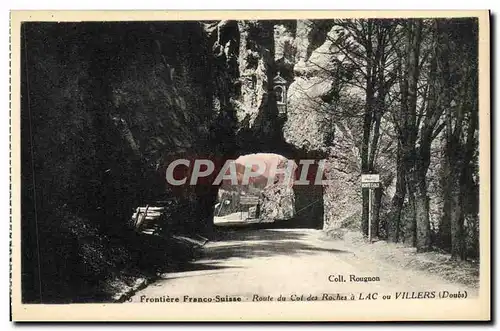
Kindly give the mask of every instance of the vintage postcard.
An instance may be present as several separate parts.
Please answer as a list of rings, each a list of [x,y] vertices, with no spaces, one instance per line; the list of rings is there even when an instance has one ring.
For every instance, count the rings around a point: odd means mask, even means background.
[[[11,300],[13,321],[490,321],[490,60],[489,11],[472,11],[11,11]]]

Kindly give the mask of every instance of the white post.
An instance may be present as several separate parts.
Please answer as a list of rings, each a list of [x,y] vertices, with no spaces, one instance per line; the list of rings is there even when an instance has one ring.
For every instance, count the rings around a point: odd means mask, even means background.
[[[370,244],[372,241],[371,225],[372,221],[372,215],[371,211],[372,207],[372,189],[370,186],[369,191],[369,206],[368,223],[368,237]]]

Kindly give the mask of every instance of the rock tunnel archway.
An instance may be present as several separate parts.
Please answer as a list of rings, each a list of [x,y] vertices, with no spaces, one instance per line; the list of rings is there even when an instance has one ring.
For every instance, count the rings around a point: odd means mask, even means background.
[[[294,210],[293,217],[276,221],[274,224],[279,227],[298,228],[306,228],[323,229],[324,225],[324,203],[323,199],[324,191],[324,187],[315,183],[315,176],[318,170],[318,163],[325,157],[321,152],[299,149],[290,144],[286,143],[282,135],[283,133],[281,124],[276,122],[274,127],[276,131],[265,134],[257,134],[249,130],[240,131],[234,138],[233,153],[225,159],[237,160],[240,156],[259,154],[266,154],[277,155],[287,160],[293,161],[298,167],[293,176],[295,179],[292,189],[294,198]],[[304,169],[302,169],[301,160],[309,160],[316,162],[307,169],[305,169],[308,174],[308,185],[299,185],[295,183]]]
[[[231,223],[231,218],[237,218],[257,221],[267,225],[272,224],[277,227],[293,228],[297,227],[323,229],[323,187],[314,182],[316,171],[312,165],[309,169],[301,169],[300,160],[285,157],[275,153],[255,153],[243,155],[234,160],[237,173],[238,181],[235,185],[228,180],[223,183],[219,188],[217,204],[214,210],[214,222]],[[250,179],[248,184],[242,183],[246,180],[244,172],[254,168],[260,161],[267,167],[262,175]],[[273,167],[278,168],[277,172],[285,172],[288,161],[294,161],[290,166],[291,173],[289,180],[284,173],[273,175]],[[308,171],[308,175],[310,184],[304,185],[299,182],[302,170]]]

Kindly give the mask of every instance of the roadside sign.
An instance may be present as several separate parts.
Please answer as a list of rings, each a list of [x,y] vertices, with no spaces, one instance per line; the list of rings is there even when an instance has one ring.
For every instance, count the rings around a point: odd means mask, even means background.
[[[361,184],[362,188],[379,188],[380,186],[380,182],[362,182]]]
[[[361,187],[363,188],[367,188],[369,189],[369,193],[368,200],[369,198],[368,207],[368,237],[370,244],[372,241],[371,225],[372,221],[372,190],[380,187],[380,175],[378,174],[362,174],[361,177]]]
[[[259,202],[259,197],[257,196],[252,196],[248,195],[246,196],[240,196],[240,204],[243,205],[257,205]]]
[[[362,174],[361,177],[361,182],[364,183],[376,183],[380,182],[380,175],[378,174]]]

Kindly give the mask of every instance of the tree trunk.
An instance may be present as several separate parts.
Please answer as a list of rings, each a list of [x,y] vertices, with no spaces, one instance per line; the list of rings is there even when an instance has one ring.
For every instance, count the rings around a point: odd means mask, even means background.
[[[439,224],[438,236],[439,240],[439,246],[443,249],[448,252],[451,250],[451,210],[452,206],[451,201],[451,196],[452,184],[450,180],[451,176],[451,167],[449,163],[449,157],[448,143],[446,143],[444,151],[444,159],[442,162],[442,175],[440,179],[441,183],[442,190],[443,206],[442,213]]]
[[[417,242],[416,231],[416,203],[415,198],[416,192],[414,182],[410,179],[414,176],[409,175],[406,180],[407,185],[409,216],[410,224],[406,224],[406,229],[408,229],[409,237],[405,235],[405,239],[409,241],[412,246],[416,246]]]
[[[397,166],[396,191],[393,197],[391,210],[389,214],[389,218],[387,221],[387,237],[390,242],[398,242],[400,233],[400,224],[401,214],[405,197],[406,191],[405,166],[403,160],[400,144],[398,144],[397,155]]]
[[[370,77],[367,79],[366,102],[363,125],[363,138],[361,152],[361,169],[363,174],[370,173],[371,170],[369,166],[369,147],[371,132],[372,117],[373,105],[373,89],[372,80]],[[368,228],[369,198],[368,189],[364,188],[362,194],[362,216],[361,229],[364,235],[368,235]]]
[[[381,202],[382,194],[382,188],[378,188],[373,190],[372,195],[372,219],[371,230],[372,238],[378,238],[380,234],[379,235],[380,215]]]
[[[417,252],[423,252],[431,250],[430,222],[429,213],[429,198],[427,194],[427,186],[426,177],[430,163],[430,156],[433,128],[434,127],[425,125],[421,130],[420,147],[416,151],[415,171],[413,173],[414,177],[413,182],[415,186],[415,190],[416,194],[415,198],[416,234],[416,242]]]
[[[368,234],[368,228],[369,208],[369,192],[367,188],[363,188],[362,191],[362,215],[361,230],[363,234],[367,236]]]
[[[453,190],[451,197],[450,224],[451,222],[451,258],[455,260],[459,259],[464,260],[466,255],[465,252],[464,224],[464,220],[463,207],[461,201],[460,194],[460,190]],[[452,182],[456,183],[455,178]],[[458,184],[453,187],[457,188]]]
[[[460,136],[459,134],[462,130],[462,124],[457,122],[453,127],[451,108],[447,112],[447,130],[446,159],[448,163],[448,178],[449,184],[447,188],[446,196],[449,200],[449,210],[451,234],[451,259],[465,259],[465,250],[463,230],[464,216],[462,202],[462,190],[460,180],[463,168],[463,156],[461,152]]]
[[[476,207],[479,192],[474,187],[473,173],[477,171],[475,165],[475,159],[476,133],[478,124],[477,103],[477,90],[476,77],[474,77],[468,91],[470,101],[470,119],[468,124],[466,140],[463,146],[463,160],[459,181],[460,192],[459,199],[461,211],[461,216],[462,220],[459,219],[457,232],[458,230],[462,235],[462,245],[458,251],[460,259],[465,260],[470,248],[474,251],[480,251],[475,247],[479,242],[479,234],[476,230],[476,226],[475,222],[478,211]],[[465,224],[464,226],[465,217],[468,217],[467,227],[473,232],[471,246],[466,245],[469,242],[466,237]]]
[[[451,198],[448,192],[450,192],[450,184],[448,178],[449,177],[445,177],[446,182],[443,189],[443,209],[442,216],[440,220],[438,236],[439,236],[439,246],[448,252],[451,248]]]
[[[407,144],[403,150],[404,152],[405,164],[408,172],[407,185],[409,197],[410,213],[411,224],[410,224],[412,243],[416,246],[417,242],[416,195],[417,194],[416,187],[417,183],[416,178],[416,164],[417,160],[416,149],[416,143],[418,132],[416,117],[417,95],[419,72],[419,59],[421,38],[422,20],[409,21],[409,38],[411,41],[411,51],[408,60],[408,97],[407,101],[408,105],[407,109],[408,113],[406,129],[408,134]]]
[[[423,252],[427,251],[431,249],[430,231],[429,208],[429,197],[427,196],[426,173],[423,169],[419,169],[414,173],[416,174],[415,183],[415,195],[416,239],[416,244],[417,252]]]

